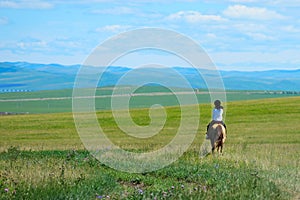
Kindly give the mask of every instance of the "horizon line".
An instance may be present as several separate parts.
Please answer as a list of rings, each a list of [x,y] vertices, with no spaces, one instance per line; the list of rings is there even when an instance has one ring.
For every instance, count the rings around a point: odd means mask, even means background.
[[[216,66],[215,66],[218,71],[231,72],[256,72],[275,71],[298,71],[300,70],[300,66],[299,68],[292,68],[286,69],[282,68],[264,69],[248,70],[250,69],[220,69],[220,67]],[[44,63],[25,61],[0,61],[0,63],[22,63],[31,64],[50,65],[57,65],[69,67],[76,66],[84,66],[81,64],[70,64],[52,63]],[[109,66],[101,66],[104,67],[119,67],[131,69],[137,69],[138,67],[123,66],[119,65],[111,65]],[[178,68],[195,69],[199,69],[199,68],[187,66],[179,66],[173,65],[175,66],[171,66],[171,68]],[[144,67],[148,69],[161,68],[165,68],[163,67]],[[204,68],[200,68],[200,69],[209,70],[209,69]],[[92,67],[101,67],[99,66],[89,66]]]

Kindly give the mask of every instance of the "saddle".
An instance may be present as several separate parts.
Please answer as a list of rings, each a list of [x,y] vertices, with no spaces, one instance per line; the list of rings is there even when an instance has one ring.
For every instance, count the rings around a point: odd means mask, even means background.
[[[227,131],[227,128],[224,122],[222,121],[213,121],[215,120],[211,121],[207,126],[207,132],[208,130],[208,129],[214,125],[215,124],[219,124],[223,125],[226,131]]]

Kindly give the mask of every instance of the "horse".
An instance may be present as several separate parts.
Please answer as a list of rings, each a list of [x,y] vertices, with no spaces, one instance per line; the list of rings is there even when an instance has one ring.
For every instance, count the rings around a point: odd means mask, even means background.
[[[211,143],[212,151],[212,153],[213,155],[216,148],[218,152],[220,154],[222,154],[223,150],[223,146],[226,139],[226,130],[224,126],[220,123],[216,123],[209,127],[207,134],[207,139],[209,139]]]

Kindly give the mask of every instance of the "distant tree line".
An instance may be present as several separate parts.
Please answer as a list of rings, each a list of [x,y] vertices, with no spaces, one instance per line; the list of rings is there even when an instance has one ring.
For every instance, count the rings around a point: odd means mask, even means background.
[[[14,112],[0,112],[0,116],[3,115],[16,115],[25,114],[29,114],[29,112],[18,112],[20,113]]]
[[[0,89],[0,93],[4,93],[19,92],[30,92],[34,90],[22,89]]]
[[[300,91],[265,91],[265,93],[270,94],[297,94],[295,95],[300,94]]]

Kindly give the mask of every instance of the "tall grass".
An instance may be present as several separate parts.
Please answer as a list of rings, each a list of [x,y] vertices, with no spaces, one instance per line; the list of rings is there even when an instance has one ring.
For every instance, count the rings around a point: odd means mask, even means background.
[[[193,143],[180,159],[165,168],[152,172],[140,174],[132,174],[114,170],[100,163],[85,150],[78,136],[70,113],[8,116],[0,116],[0,145],[1,149],[0,158],[0,199],[165,199],[291,199],[299,197],[299,161],[300,146],[299,131],[300,125],[298,121],[300,112],[299,97],[289,98],[232,102],[227,104],[226,122],[228,129],[228,136],[225,146],[225,152],[223,156],[208,156],[204,158],[199,157],[200,147],[204,139],[206,123],[210,121],[210,105],[201,103],[200,108],[201,115],[198,133]],[[97,112],[99,123],[103,128],[110,139],[116,144],[127,150],[143,152],[160,148],[170,141],[177,129],[180,118],[180,109],[176,107],[167,107],[168,118],[164,129],[157,135],[148,139],[138,139],[128,136],[118,129],[110,111]],[[149,124],[150,120],[147,109],[132,109],[131,115],[136,123],[143,125]]]
[[[284,199],[288,197],[286,193],[279,188],[275,183],[263,177],[263,173],[244,162],[236,162],[223,158],[214,158],[210,157],[204,160],[194,159],[192,162],[189,158],[194,155],[188,153],[181,159],[169,166],[156,172],[141,174],[133,174],[117,171],[102,165],[85,151],[45,151],[41,152],[19,151],[15,148],[11,148],[7,151],[0,154],[1,161],[0,196],[1,199],[95,199],[99,198],[106,199],[188,199],[194,198],[195,199],[203,198],[208,199]]]

